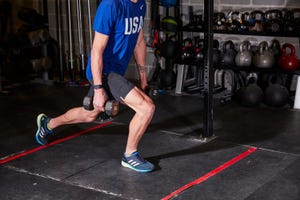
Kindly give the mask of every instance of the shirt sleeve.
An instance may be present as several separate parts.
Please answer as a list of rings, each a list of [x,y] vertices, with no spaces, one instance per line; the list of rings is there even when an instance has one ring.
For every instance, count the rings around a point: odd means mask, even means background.
[[[99,6],[96,13],[93,27],[95,31],[106,35],[110,35],[114,28],[115,20],[116,22],[117,12],[116,5],[111,2],[115,2],[110,0],[108,1],[102,1]]]

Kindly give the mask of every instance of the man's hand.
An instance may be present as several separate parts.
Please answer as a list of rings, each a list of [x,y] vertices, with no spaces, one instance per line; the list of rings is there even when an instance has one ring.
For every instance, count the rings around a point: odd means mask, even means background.
[[[141,90],[145,92],[148,88],[149,87],[147,81],[145,81],[141,80],[140,83],[140,88],[143,89]]]
[[[105,103],[106,102],[108,98],[106,94],[104,89],[96,89],[98,90],[94,90],[94,96],[93,103],[94,109],[98,109],[99,111],[103,112],[105,111],[104,107]]]

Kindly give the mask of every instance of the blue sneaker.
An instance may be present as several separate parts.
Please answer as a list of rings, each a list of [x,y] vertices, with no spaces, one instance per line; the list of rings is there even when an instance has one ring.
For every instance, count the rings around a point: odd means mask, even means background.
[[[38,129],[36,133],[36,140],[40,145],[44,145],[48,143],[48,138],[47,140],[48,135],[49,135],[54,131],[49,130],[47,127],[47,123],[49,122],[50,118],[44,114],[39,114],[37,118],[37,123]]]
[[[137,151],[128,156],[128,157],[124,154],[122,158],[122,163],[121,161],[122,166],[132,169],[139,172],[150,172],[154,170],[154,165],[151,163],[143,159]]]

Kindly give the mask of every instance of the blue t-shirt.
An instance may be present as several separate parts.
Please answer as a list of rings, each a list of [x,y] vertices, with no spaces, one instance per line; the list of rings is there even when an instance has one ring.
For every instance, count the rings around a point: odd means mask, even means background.
[[[146,10],[146,5],[145,0],[140,0],[136,3],[129,0],[102,0],[97,10],[95,18],[93,27],[95,31],[109,36],[108,43],[104,51],[103,58],[103,74],[109,74],[110,72],[114,72],[124,76],[125,73],[133,53],[134,48],[135,48],[139,33],[143,26],[144,19]],[[91,63],[91,59],[89,55],[86,71],[87,79],[92,80]]]

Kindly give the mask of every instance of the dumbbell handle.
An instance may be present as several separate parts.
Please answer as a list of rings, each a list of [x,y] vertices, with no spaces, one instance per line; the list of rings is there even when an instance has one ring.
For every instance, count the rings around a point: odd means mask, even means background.
[[[119,110],[119,102],[114,100],[110,100],[106,101],[104,106],[105,108],[105,112],[108,116],[112,116],[112,117],[117,115]],[[85,98],[84,96],[83,105],[84,109],[89,110],[91,110],[90,111],[94,109],[93,104],[93,97],[86,96]]]

